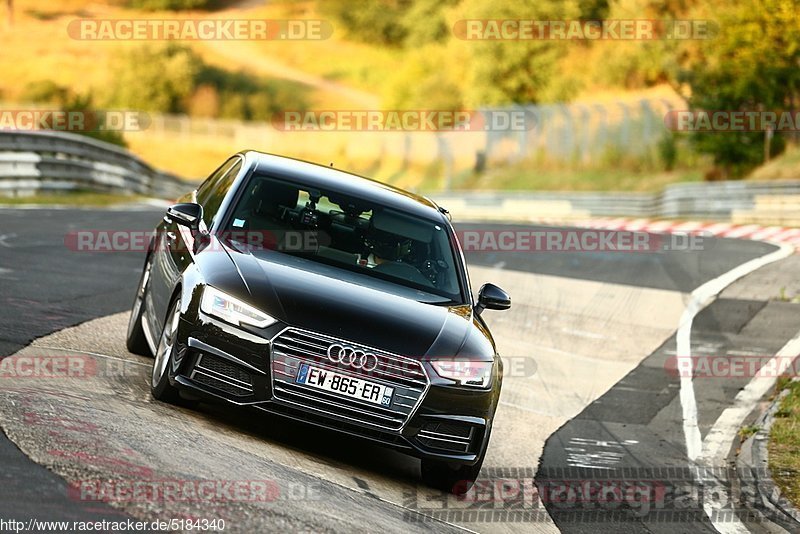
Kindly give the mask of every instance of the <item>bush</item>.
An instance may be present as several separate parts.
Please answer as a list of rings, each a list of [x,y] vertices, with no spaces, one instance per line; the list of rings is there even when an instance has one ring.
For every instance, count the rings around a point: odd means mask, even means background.
[[[184,113],[198,117],[250,120],[265,120],[272,114],[283,109],[303,110],[307,108],[306,95],[302,87],[295,83],[258,78],[243,72],[231,72],[205,64],[193,50],[185,46],[174,44],[149,45],[127,52],[120,57],[114,83],[109,100],[113,106],[128,109],[169,113]]]
[[[19,100],[24,102],[39,103],[47,103],[60,104],[64,102],[70,94],[67,88],[59,85],[50,80],[41,80],[28,83],[23,90]]]
[[[450,34],[450,29],[445,18],[444,9],[449,6],[457,4],[457,0],[416,0],[403,16],[402,23],[405,33],[404,46],[409,47],[416,47],[430,43],[446,41]]]
[[[388,82],[385,101],[388,109],[405,109],[458,110],[463,108],[463,97],[460,87],[457,69],[448,51],[439,46],[430,45],[410,53],[408,59]]]
[[[658,144],[658,151],[662,165],[666,171],[672,171],[675,167],[678,153],[677,144],[673,134],[668,131],[661,139]]]
[[[562,41],[536,40],[505,41],[501,40],[468,41],[472,54],[469,66],[471,71],[465,85],[466,100],[473,106],[490,105],[504,105],[514,103],[536,103],[543,100],[543,94],[559,73],[559,62],[568,49],[569,43]],[[578,18],[579,14],[574,4],[555,2],[551,0],[532,2],[521,2],[517,0],[496,0],[490,3],[482,0],[464,0],[464,19],[568,20]]]
[[[117,63],[111,100],[114,105],[129,109],[169,113],[177,113],[186,111],[186,102],[196,91],[198,77],[203,67],[203,63],[193,50],[185,46],[170,43],[157,45],[147,45],[123,53]]]
[[[55,109],[62,112],[80,112],[84,114],[85,120],[89,121],[89,117],[94,117],[99,122],[91,124],[92,130],[70,130],[70,133],[82,135],[117,145],[126,148],[127,144],[121,131],[115,130],[105,130],[104,113],[99,111],[95,108],[93,95],[89,93],[85,94],[76,94],[67,87],[61,86],[51,81],[37,81],[26,84],[20,100],[38,104],[51,104],[50,110]]]
[[[345,29],[348,35],[357,40],[373,44],[400,46],[403,42],[408,32],[402,21],[404,15],[412,6],[413,0],[371,0],[367,2],[359,2],[355,4],[349,0],[328,0],[322,3],[321,8],[341,26]]]
[[[80,131],[72,132],[126,148],[128,147],[127,143],[124,139],[122,132],[117,130],[104,130],[105,125],[102,120],[103,114],[96,114],[100,120],[95,129],[88,131]],[[62,110],[68,112],[82,112],[90,115],[96,112],[91,94],[86,95],[76,95],[68,96],[62,106]]]
[[[284,109],[299,110],[304,110],[308,107],[304,90],[296,84],[281,81],[260,79],[243,72],[230,72],[211,66],[205,65],[198,74],[197,83],[201,85],[214,87],[219,94],[219,116],[224,118],[261,121],[268,120],[271,115]]]
[[[214,0],[127,0],[128,7],[136,9],[149,10],[173,10],[208,9],[214,7],[218,3]]]

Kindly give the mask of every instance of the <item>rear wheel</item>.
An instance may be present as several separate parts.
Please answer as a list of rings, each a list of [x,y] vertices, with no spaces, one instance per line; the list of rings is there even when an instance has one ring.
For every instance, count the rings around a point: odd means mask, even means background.
[[[177,297],[170,308],[162,333],[155,356],[151,380],[151,394],[157,400],[170,403],[180,403],[179,391],[169,382],[169,370],[173,363],[174,353],[176,349],[176,343],[178,328],[180,320],[180,297]]]
[[[153,356],[145,335],[142,324],[142,320],[144,313],[144,302],[150,279],[151,263],[148,259],[142,274],[132,309],[127,331],[126,347],[132,353],[147,356]]]

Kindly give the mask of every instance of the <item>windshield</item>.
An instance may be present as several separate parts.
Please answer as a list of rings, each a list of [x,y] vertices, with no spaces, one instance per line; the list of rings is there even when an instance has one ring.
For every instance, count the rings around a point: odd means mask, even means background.
[[[404,212],[332,191],[313,190],[305,186],[272,177],[255,175],[250,179],[233,211],[225,232],[227,238],[253,246],[307,259],[368,277],[375,278],[426,293],[417,300],[463,303],[460,281],[448,232],[442,224]],[[443,298],[431,299],[432,295]]]

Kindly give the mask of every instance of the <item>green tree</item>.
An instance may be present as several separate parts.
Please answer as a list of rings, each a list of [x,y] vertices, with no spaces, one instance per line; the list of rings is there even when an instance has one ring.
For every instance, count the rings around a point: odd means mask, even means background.
[[[581,19],[586,20],[601,20],[607,18],[609,10],[609,2],[606,0],[577,0]]]
[[[463,97],[460,85],[459,62],[454,60],[453,53],[439,45],[429,45],[408,53],[407,60],[388,82],[384,100],[386,109],[460,110],[463,106]]]
[[[127,144],[121,131],[117,130],[106,129],[106,124],[104,118],[104,114],[96,111],[91,94],[84,95],[71,95],[66,98],[61,107],[63,111],[70,112],[80,112],[88,116],[93,116],[97,117],[98,121],[94,128],[84,131],[79,131],[73,132],[92,138],[120,146],[126,148]]]
[[[193,50],[185,46],[172,43],[155,45],[147,45],[125,52],[118,62],[119,67],[115,74],[115,81],[111,99],[114,105],[131,109],[170,113],[185,112],[187,100],[195,91],[198,76],[203,67],[203,63]]]
[[[562,41],[535,40],[474,40],[464,41],[471,49],[470,72],[465,94],[468,104],[474,106],[540,102],[547,86],[558,73],[559,60],[564,54],[569,43]],[[580,18],[577,4],[570,2],[561,2],[546,0],[497,0],[491,3],[480,0],[464,0],[464,19],[509,19],[550,21]]]
[[[458,4],[458,0],[416,0],[405,13],[402,20],[402,24],[405,30],[405,38],[404,43],[405,47],[416,47],[435,42],[443,42],[451,35],[446,18],[445,11],[448,7]]]
[[[94,99],[91,93],[83,94],[77,94],[67,87],[61,86],[49,80],[43,80],[28,83],[23,91],[21,99],[26,102],[41,104],[51,104],[52,107],[64,112],[80,112],[83,116],[88,129],[69,130],[70,132],[118,145],[124,147],[128,147],[121,131],[106,129],[105,116],[103,112],[97,110],[94,104]]]
[[[25,102],[40,103],[63,104],[70,94],[70,90],[50,80],[38,80],[27,83],[23,90],[19,100]]]
[[[719,33],[716,38],[687,43],[683,51],[686,67],[678,80],[689,88],[689,101],[692,109],[734,111],[738,110],[793,111],[800,109],[800,28],[797,23],[798,3],[792,0],[744,0],[735,4],[714,0],[699,10],[697,18],[715,18],[719,25]],[[725,132],[721,133],[698,133],[694,135],[695,144],[701,152],[712,154],[724,177],[738,177],[763,161],[764,132]],[[780,152],[785,142],[783,134],[778,133],[772,141],[773,152]]]
[[[355,3],[350,0],[324,0],[320,5],[324,13],[336,20],[340,26],[344,28],[347,34],[353,38],[370,44],[400,46],[403,42],[407,34],[407,30],[403,23],[404,14],[413,6],[413,0],[373,0]]]
[[[213,7],[218,3],[214,0],[128,0],[127,5],[132,8],[136,9],[151,10],[177,10],[204,9]]]

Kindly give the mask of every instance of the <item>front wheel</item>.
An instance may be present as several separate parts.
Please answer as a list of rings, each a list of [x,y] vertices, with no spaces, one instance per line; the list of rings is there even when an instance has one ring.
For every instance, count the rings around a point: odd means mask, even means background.
[[[178,297],[173,303],[167,316],[155,357],[151,380],[151,394],[157,400],[170,403],[178,403],[180,399],[178,390],[169,381],[169,369],[172,364],[175,350],[178,328],[180,320],[180,298]]]
[[[491,431],[484,443],[477,461],[474,465],[456,464],[439,460],[421,459],[421,476],[424,483],[432,488],[457,495],[463,495],[471,489],[478,477],[488,449],[488,445]]]
[[[482,458],[474,465],[452,465],[448,462],[425,459],[422,460],[421,469],[422,480],[426,485],[444,492],[459,495],[466,493],[474,484],[479,474],[483,460]]]

